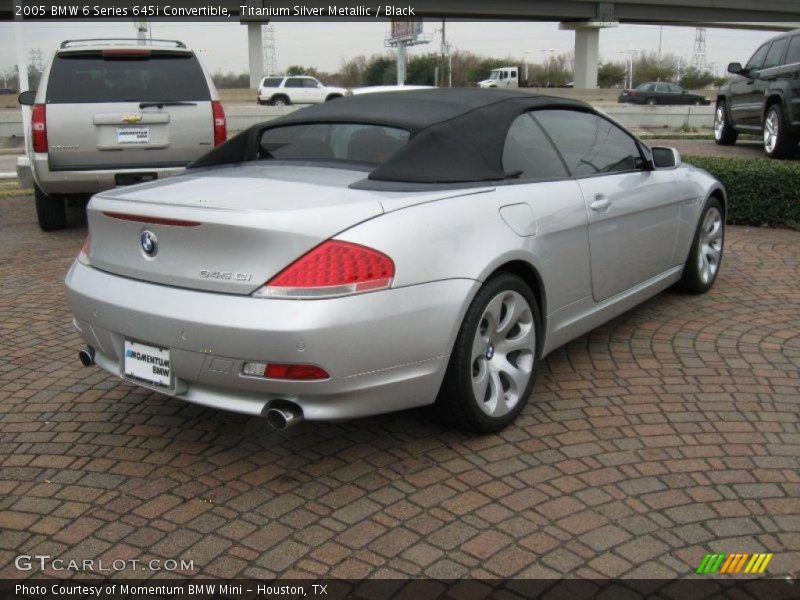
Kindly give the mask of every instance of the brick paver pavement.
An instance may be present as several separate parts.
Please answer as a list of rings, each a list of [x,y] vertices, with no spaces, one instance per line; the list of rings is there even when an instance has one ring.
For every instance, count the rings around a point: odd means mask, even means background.
[[[39,574],[16,571],[11,561],[19,553],[83,559],[180,558],[194,561],[194,573],[206,576],[361,576],[510,577],[596,576],[671,577],[689,574],[707,551],[776,552],[768,572],[786,575],[800,564],[800,489],[798,415],[800,396],[800,232],[731,227],[721,276],[712,292],[698,298],[668,291],[552,354],[543,364],[533,399],[515,425],[497,435],[473,438],[432,424],[423,410],[339,424],[307,423],[278,434],[262,420],[204,409],[123,383],[95,368],[81,368],[76,355],[80,345],[65,304],[61,281],[86,232],[79,228],[45,235],[37,230],[30,197],[0,203],[0,578]]]

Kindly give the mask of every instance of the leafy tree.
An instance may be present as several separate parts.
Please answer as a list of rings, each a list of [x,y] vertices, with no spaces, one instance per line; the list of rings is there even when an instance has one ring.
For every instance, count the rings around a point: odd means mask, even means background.
[[[396,65],[395,60],[386,55],[375,55],[368,60],[363,76],[363,83],[368,86],[391,85],[396,83]]]
[[[701,71],[695,67],[689,67],[683,72],[679,83],[686,89],[703,89],[713,84],[715,80],[714,74],[706,70]]]
[[[677,78],[680,62],[676,56],[669,54],[663,55],[659,58],[656,52],[640,53],[634,61],[633,68],[633,88],[643,83],[659,81],[675,81]]]
[[[316,68],[312,67],[306,67],[298,65],[291,65],[287,70],[287,75],[292,76],[306,76],[319,77],[319,72]]]
[[[428,53],[422,55],[412,56],[408,62],[406,76],[406,83],[410,85],[436,85],[435,76],[437,67],[440,67],[441,60],[440,55],[432,53]]]
[[[598,84],[600,88],[608,88],[621,87],[625,85],[627,73],[627,68],[624,64],[618,63],[608,62],[602,64],[598,70]]]

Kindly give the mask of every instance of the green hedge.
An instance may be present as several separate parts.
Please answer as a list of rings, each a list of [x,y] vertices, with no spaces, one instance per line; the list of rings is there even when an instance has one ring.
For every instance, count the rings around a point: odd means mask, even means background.
[[[800,164],[793,161],[785,161],[766,159],[749,159],[687,155],[682,158],[685,162],[706,170],[722,182],[728,194],[728,222],[737,225],[782,227],[800,230]]]

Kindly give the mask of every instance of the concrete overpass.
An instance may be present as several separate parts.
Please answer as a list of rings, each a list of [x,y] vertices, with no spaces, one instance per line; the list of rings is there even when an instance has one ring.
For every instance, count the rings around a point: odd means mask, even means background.
[[[415,3],[417,17],[459,19],[551,21],[561,22],[561,28],[575,30],[575,87],[589,89],[597,87],[600,30],[622,23],[630,24],[682,25],[783,31],[800,28],[800,0],[669,0],[616,0],[605,2],[590,0],[428,0]],[[261,22],[248,22],[248,29],[251,87],[255,87],[263,76],[261,36]],[[246,3],[252,6],[280,6],[293,4],[277,0],[250,0]],[[239,14],[240,0],[224,0],[234,14]],[[308,0],[308,6],[328,6],[328,0]]]

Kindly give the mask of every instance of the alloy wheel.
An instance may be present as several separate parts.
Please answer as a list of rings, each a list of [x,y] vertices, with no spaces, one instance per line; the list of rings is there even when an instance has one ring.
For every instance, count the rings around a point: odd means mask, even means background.
[[[716,140],[720,140],[723,134],[724,126],[725,113],[723,105],[719,105],[716,110],[715,114],[714,123],[714,135]]]
[[[698,263],[700,277],[704,284],[711,282],[716,275],[720,264],[723,246],[723,227],[722,216],[719,210],[712,206],[705,215],[698,240]]]
[[[776,111],[770,110],[767,116],[764,127],[764,149],[770,154],[774,152],[778,142],[780,124]]]
[[[509,413],[520,402],[532,375],[536,351],[536,335],[533,312],[526,299],[516,291],[506,290],[496,295],[488,304],[481,317],[474,338],[471,356],[472,385],[475,398],[482,411],[492,417],[501,417]]]

